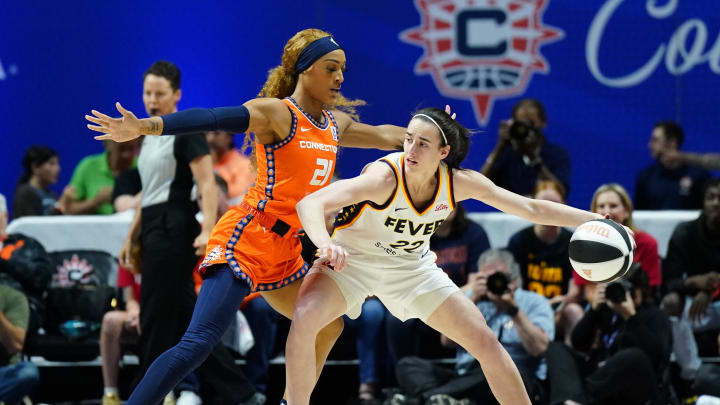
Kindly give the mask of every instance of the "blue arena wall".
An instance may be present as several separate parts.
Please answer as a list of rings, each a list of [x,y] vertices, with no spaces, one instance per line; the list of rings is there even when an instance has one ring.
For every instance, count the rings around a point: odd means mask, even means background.
[[[32,144],[45,144],[59,151],[63,168],[56,191],[68,183],[74,167],[82,157],[103,150],[85,127],[83,115],[93,108],[112,113],[115,100],[142,116],[144,111],[141,99],[141,74],[155,59],[170,59],[182,69],[182,108],[239,104],[256,95],[269,69],[279,63],[284,42],[300,29],[316,26],[332,33],[347,51],[348,67],[343,93],[369,102],[360,112],[363,122],[405,125],[415,107],[451,105],[465,125],[481,131],[476,134],[465,167],[479,169],[496,140],[498,123],[509,116],[512,105],[522,97],[536,97],[545,104],[548,116],[547,138],[568,148],[572,158],[571,204],[586,208],[595,188],[603,182],[618,181],[633,191],[635,174],[650,161],[647,144],[653,122],[663,119],[677,120],[686,130],[686,150],[720,152],[720,4],[715,0],[551,0],[363,1],[359,2],[307,1],[225,1],[209,2],[160,0],[151,2],[91,2],[7,1],[0,6],[0,191],[11,198],[21,167],[22,152]],[[365,163],[383,154],[376,151],[343,150],[337,166],[342,177],[356,175]],[[493,63],[502,57],[520,67],[500,72]],[[436,64],[454,62],[463,68],[456,72]],[[425,59],[427,45],[434,41],[434,57]],[[470,205],[470,210],[487,210],[479,203]],[[465,89],[452,88],[460,81],[467,85]]]

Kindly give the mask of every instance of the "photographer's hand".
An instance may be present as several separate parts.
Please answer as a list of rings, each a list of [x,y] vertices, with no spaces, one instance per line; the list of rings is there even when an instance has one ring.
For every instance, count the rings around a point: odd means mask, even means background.
[[[506,312],[514,312],[513,308],[517,308],[513,295],[512,291],[508,290],[500,296],[497,295],[487,290],[487,296],[493,303],[499,311]]]
[[[629,292],[626,292],[625,300],[621,304],[616,304],[611,301],[607,300],[606,305],[611,309],[620,315],[623,319],[627,320],[636,314],[636,309],[632,298]]]
[[[470,273],[468,283],[471,284],[471,297],[470,297],[473,302],[477,302],[479,300],[487,294],[487,278],[483,276],[478,273]]]
[[[605,296],[606,284],[602,283],[597,283],[592,299],[591,304],[592,309],[596,311],[600,309],[603,304],[607,303]]]

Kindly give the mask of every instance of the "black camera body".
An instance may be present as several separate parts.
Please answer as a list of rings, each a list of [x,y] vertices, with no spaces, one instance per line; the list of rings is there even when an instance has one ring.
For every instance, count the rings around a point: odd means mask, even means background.
[[[607,300],[615,304],[620,304],[625,301],[626,297],[626,293],[632,291],[632,283],[624,278],[618,280],[607,285],[605,292],[605,296]]]
[[[518,142],[523,142],[529,135],[534,134],[535,136],[539,135],[539,131],[531,122],[514,120],[510,126],[508,131],[510,138]]]
[[[620,304],[625,301],[627,292],[632,293],[634,287],[640,287],[644,280],[641,278],[643,275],[643,271],[639,263],[632,263],[625,276],[607,285],[605,292],[605,296],[607,300],[615,304]]]
[[[508,286],[510,281],[508,277],[505,273],[499,271],[494,273],[487,278],[487,289],[494,294],[499,296],[503,294],[508,290]]]

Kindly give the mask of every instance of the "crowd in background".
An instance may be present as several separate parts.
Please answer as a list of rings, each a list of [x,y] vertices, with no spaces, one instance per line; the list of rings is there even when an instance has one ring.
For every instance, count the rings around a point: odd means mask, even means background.
[[[720,181],[708,171],[720,169],[720,155],[683,152],[684,131],[676,122],[660,121],[649,131],[648,147],[654,163],[637,174],[633,197],[618,183],[600,184],[586,207],[634,230],[636,245],[633,266],[625,279],[611,284],[592,284],[579,277],[571,268],[567,253],[572,230],[534,224],[514,234],[503,249],[491,249],[484,229],[469,219],[461,204],[434,233],[430,248],[437,254],[438,264],[476,305],[518,367],[534,404],[621,404],[668,403],[673,396],[688,398],[704,395],[720,397],[720,368],[703,362],[701,357],[720,356]],[[104,315],[98,333],[104,382],[103,405],[119,404],[118,363],[124,349],[139,354],[142,370],[183,335],[201,282],[193,276],[203,235],[230,206],[239,202],[254,180],[250,136],[237,147],[234,133],[214,132],[180,137],[150,137],[127,143],[104,142],[104,153],[86,157],[75,166],[71,180],[59,196],[53,190],[61,168],[61,158],[50,146],[33,146],[24,152],[23,171],[11,200],[13,218],[48,215],[106,215],[135,209],[136,216],[122,251],[118,253],[120,265],[117,282],[119,306]],[[414,404],[493,403],[492,394],[477,360],[417,320],[401,322],[391,316],[379,300],[369,297],[358,320],[345,319],[346,328],[354,331],[359,368],[358,400],[363,403]],[[10,210],[0,195],[0,401],[11,405],[31,395],[40,373],[32,363],[21,359],[25,342],[43,328],[45,290],[54,274],[47,251],[29,236],[5,233]],[[539,100],[527,99],[517,102],[510,119],[500,124],[498,139],[480,171],[497,184],[521,195],[563,203],[571,191],[571,157],[563,146],[553,143],[543,105]],[[249,297],[238,312],[238,328],[249,327],[255,339],[251,348],[233,347],[248,361],[244,376],[239,373],[227,348],[219,346],[203,367],[186,379],[166,401],[195,405],[212,396],[222,403],[263,404],[267,395],[269,362],[276,354],[279,317],[261,297]],[[157,62],[143,77],[143,98],[148,116],[176,112],[180,83],[178,69],[168,62]],[[633,224],[633,210],[699,210],[698,218],[675,227],[665,257],[660,257],[656,238]],[[433,359],[455,357],[453,368],[444,366]],[[306,260],[312,260],[314,249],[307,240]]]

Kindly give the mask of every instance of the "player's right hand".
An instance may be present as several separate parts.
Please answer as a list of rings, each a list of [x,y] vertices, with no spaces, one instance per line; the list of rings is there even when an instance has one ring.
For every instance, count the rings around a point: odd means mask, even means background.
[[[112,140],[118,142],[124,142],[133,140],[137,138],[141,135],[141,122],[131,111],[124,109],[117,101],[116,106],[117,110],[122,114],[122,118],[113,118],[92,109],[93,116],[85,115],[85,119],[98,125],[87,124],[88,128],[94,131],[104,133],[105,135],[94,136],[95,140]]]
[[[326,263],[333,267],[337,271],[341,271],[345,268],[349,254],[342,246],[333,243],[329,243],[318,248],[318,255],[320,259],[324,259]]]

